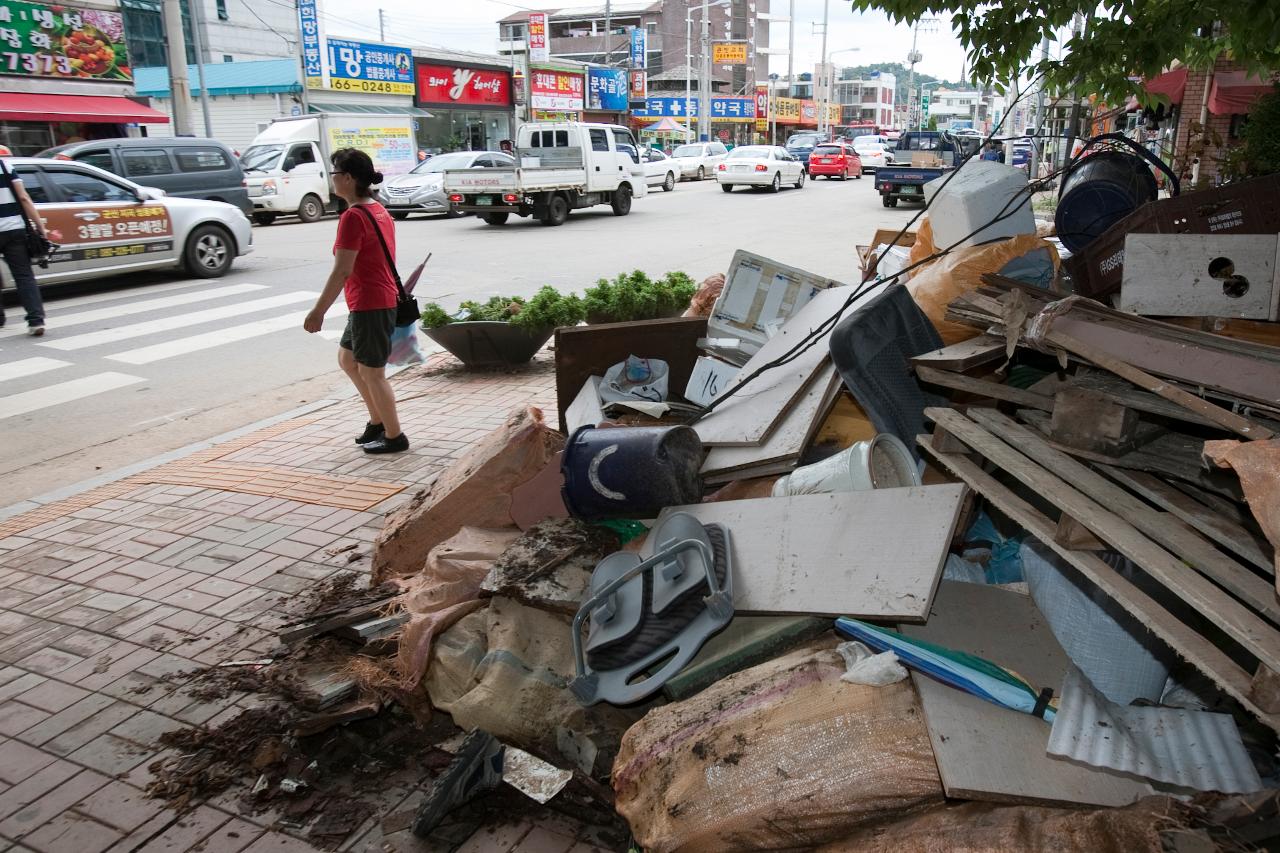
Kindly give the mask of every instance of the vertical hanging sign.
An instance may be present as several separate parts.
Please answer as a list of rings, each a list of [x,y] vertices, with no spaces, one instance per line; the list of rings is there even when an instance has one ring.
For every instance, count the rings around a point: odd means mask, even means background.
[[[631,29],[630,40],[630,63],[632,68],[641,69],[647,69],[647,30],[643,27],[635,27]]]
[[[528,21],[528,35],[527,42],[530,62],[546,62],[550,59],[547,22],[547,12],[531,12]]]
[[[302,57],[305,84],[308,89],[317,89],[326,87],[327,79],[327,69],[325,64],[323,31],[320,14],[319,0],[297,0],[301,39]]]

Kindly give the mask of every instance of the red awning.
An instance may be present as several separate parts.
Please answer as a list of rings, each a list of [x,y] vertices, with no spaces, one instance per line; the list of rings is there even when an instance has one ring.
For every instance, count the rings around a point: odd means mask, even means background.
[[[1264,78],[1250,77],[1246,71],[1217,73],[1214,77],[1210,89],[1208,104],[1209,111],[1215,115],[1247,114],[1257,98],[1275,90],[1275,82]]]
[[[2,92],[0,96],[0,119],[15,121],[59,121],[97,123],[146,123],[153,124],[168,123],[171,119],[163,113],[124,97],[76,95],[56,95]]]
[[[1182,66],[1159,75],[1145,82],[1144,87],[1148,93],[1155,95],[1164,95],[1168,97],[1172,105],[1181,104],[1186,86],[1188,74],[1187,66]]]

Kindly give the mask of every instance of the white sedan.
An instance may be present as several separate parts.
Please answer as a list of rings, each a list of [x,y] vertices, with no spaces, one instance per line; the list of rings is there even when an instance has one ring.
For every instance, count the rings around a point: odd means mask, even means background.
[[[681,145],[672,150],[671,158],[680,166],[682,178],[701,180],[713,174],[728,152],[726,146],[719,142],[701,142]]]
[[[886,145],[877,141],[863,141],[855,139],[853,146],[861,159],[864,171],[869,171],[893,165],[892,150]]]
[[[777,192],[784,183],[799,189],[803,187],[806,175],[803,163],[784,148],[775,146],[745,146],[733,149],[724,162],[717,166],[716,178],[722,190],[727,193],[739,185],[757,188],[767,187],[773,192]]]
[[[654,148],[645,148],[641,155],[641,161],[645,171],[647,185],[651,187],[659,186],[666,192],[672,191],[681,176],[681,166],[662,151]]]

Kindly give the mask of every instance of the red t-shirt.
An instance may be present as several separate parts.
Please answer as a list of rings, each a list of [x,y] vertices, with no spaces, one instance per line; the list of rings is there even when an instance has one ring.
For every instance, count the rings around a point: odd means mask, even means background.
[[[352,273],[344,283],[344,294],[349,311],[359,311],[392,308],[397,306],[398,290],[377,235],[373,230],[368,216],[359,210],[350,207],[340,215],[333,251],[341,249],[356,251],[357,255]],[[396,251],[394,224],[392,218],[381,204],[375,202],[359,206],[374,215],[393,259]]]

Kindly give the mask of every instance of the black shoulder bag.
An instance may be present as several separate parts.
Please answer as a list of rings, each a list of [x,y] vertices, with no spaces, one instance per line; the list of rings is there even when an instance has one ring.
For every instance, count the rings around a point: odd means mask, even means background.
[[[375,217],[364,205],[354,205],[353,207],[362,211],[368,219],[381,246],[388,266],[396,283],[398,292],[395,325],[401,327],[416,323],[421,318],[421,311],[417,300],[405,291],[403,284],[387,244]]]
[[[17,200],[12,186],[15,176],[4,161],[0,158],[0,169],[6,177],[9,190],[15,197],[14,203],[18,206],[18,213],[22,218],[25,231],[25,245],[31,262],[46,270],[49,265],[49,255],[56,250],[57,246],[40,234],[27,217],[25,210]]]

